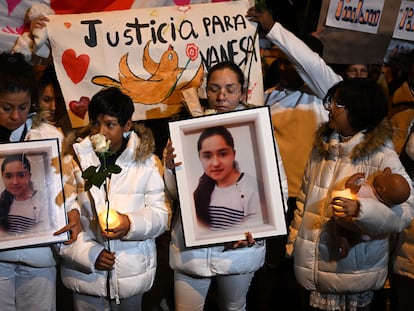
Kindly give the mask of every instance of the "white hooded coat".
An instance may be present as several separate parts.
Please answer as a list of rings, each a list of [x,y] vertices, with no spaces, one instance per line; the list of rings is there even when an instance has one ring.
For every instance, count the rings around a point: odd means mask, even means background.
[[[130,222],[130,231],[121,240],[109,240],[111,252],[115,252],[115,263],[113,269],[109,273],[111,293],[111,299],[127,298],[138,294],[142,294],[151,288],[154,278],[156,267],[156,257],[155,238],[161,234],[167,229],[169,212],[164,193],[164,183],[159,171],[157,159],[148,148],[148,137],[142,127],[138,136],[135,132],[128,133],[129,138],[126,148],[117,159],[116,163],[123,170],[118,174],[112,174],[108,191],[108,196],[111,208],[123,214],[127,215]],[[97,296],[107,296],[106,282],[109,272],[95,269],[95,263],[99,255],[104,249],[108,249],[108,242],[103,238],[97,219],[100,212],[105,211],[105,191],[103,186],[99,188],[93,186],[88,192],[78,191],[78,203],[81,207],[81,219],[83,230],[73,244],[63,246],[60,251],[63,259],[62,270],[62,280],[67,287],[75,292]],[[96,166],[100,165],[99,159],[94,151],[89,136],[79,143],[73,145],[81,169],[75,167],[75,177],[79,185],[83,185],[82,171],[92,165]]]
[[[330,255],[330,240],[333,235],[329,225],[333,213],[330,204],[332,197],[332,191],[344,189],[346,180],[355,173],[360,172],[365,173],[370,184],[375,175],[387,167],[391,168],[393,173],[400,174],[410,180],[391,144],[391,126],[384,121],[374,130],[368,133],[361,131],[345,142],[340,142],[338,133],[328,130],[327,126],[321,128],[318,133],[314,150],[312,152],[304,176],[301,191],[297,200],[297,207],[290,229],[287,246],[287,255],[294,255],[294,262],[295,274],[299,283],[309,290],[316,290],[322,293],[358,293],[382,288],[387,277],[388,269],[389,235],[401,231],[409,225],[413,217],[414,196],[412,190],[408,201],[390,208],[376,199],[370,198],[359,198],[360,208],[359,214],[350,221],[350,225],[360,230],[362,234],[369,236],[369,240],[357,244],[349,250],[348,256],[340,260],[333,260]]]

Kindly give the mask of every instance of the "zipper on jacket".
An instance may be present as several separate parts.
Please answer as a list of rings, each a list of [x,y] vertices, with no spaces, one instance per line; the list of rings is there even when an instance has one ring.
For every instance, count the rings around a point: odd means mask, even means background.
[[[111,275],[110,279],[112,287],[114,292],[114,296],[116,304],[119,305],[120,303],[119,291],[118,284],[117,280],[118,280],[117,274],[117,270],[116,261],[115,262],[114,268],[111,271]],[[109,240],[109,242],[111,245],[111,249],[114,253],[116,248],[115,242],[117,241],[113,240]]]

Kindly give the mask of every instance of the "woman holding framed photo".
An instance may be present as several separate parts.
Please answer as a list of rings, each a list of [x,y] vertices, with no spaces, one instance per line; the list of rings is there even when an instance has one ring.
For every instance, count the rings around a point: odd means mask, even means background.
[[[245,240],[205,247],[187,248],[185,244],[181,218],[176,214],[172,226],[170,250],[170,264],[174,271],[175,310],[203,310],[208,291],[212,281],[217,281],[218,303],[221,310],[244,310],[246,306],[246,297],[250,284],[255,272],[263,265],[265,256],[265,240],[255,240],[251,234],[247,231]],[[246,108],[245,102],[246,96],[246,85],[243,71],[234,63],[226,61],[217,64],[211,68],[207,76],[207,100],[210,108],[219,113],[240,110]],[[175,157],[171,141],[164,150],[164,160],[167,168],[164,177],[169,193],[176,193],[175,179],[171,177],[171,171],[182,163],[172,161]],[[233,170],[234,149],[229,142],[224,145],[230,144],[229,159],[232,164],[228,166],[229,180],[237,182],[241,175],[237,170]],[[199,151],[203,154],[203,143]],[[285,187],[287,181],[282,177]],[[219,179],[218,173],[216,178],[219,184]],[[284,192],[287,193],[287,187]]]

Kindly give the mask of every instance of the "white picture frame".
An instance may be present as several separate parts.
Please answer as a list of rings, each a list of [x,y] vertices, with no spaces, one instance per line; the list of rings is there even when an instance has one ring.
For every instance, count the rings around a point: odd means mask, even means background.
[[[269,108],[264,106],[249,109],[205,116],[184,120],[173,121],[169,123],[170,134],[176,156],[175,161],[183,163],[175,169],[185,242],[187,247],[224,243],[246,239],[245,233],[250,231],[255,239],[288,234],[285,219],[285,204],[282,191],[280,174]],[[240,171],[254,177],[260,200],[259,218],[249,223],[249,219],[239,225],[218,230],[209,228],[200,224],[197,216],[193,193],[203,172],[197,149],[197,140],[205,128],[223,126],[232,134],[234,141],[234,148],[236,152],[236,158]]]
[[[2,176],[0,180],[0,194],[9,200],[13,200],[11,204],[0,200],[0,250],[63,242],[69,240],[69,232],[54,236],[53,233],[67,224],[67,216],[65,207],[59,146],[58,139],[45,139],[10,143],[0,144],[0,164]],[[26,159],[30,165],[30,179],[33,195],[23,202],[15,197],[12,192],[16,193],[17,189],[10,185],[11,192],[6,193],[6,183],[10,184],[10,179],[19,174],[7,169],[7,165],[16,161],[16,156]]]

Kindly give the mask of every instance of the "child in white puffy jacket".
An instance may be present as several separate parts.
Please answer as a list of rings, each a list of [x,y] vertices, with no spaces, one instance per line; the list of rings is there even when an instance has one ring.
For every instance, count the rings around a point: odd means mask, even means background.
[[[167,229],[169,211],[165,200],[163,180],[158,169],[158,158],[153,154],[154,140],[149,130],[141,126],[133,126],[131,119],[134,107],[131,99],[116,88],[110,88],[99,91],[92,97],[88,110],[90,122],[89,126],[83,130],[83,134],[72,144],[74,161],[73,174],[79,186],[77,202],[80,206],[83,231],[75,243],[60,250],[63,258],[62,271],[62,282],[74,292],[74,306],[76,310],[108,310],[121,308],[120,310],[141,310],[142,295],[151,288],[156,270],[156,257],[155,238]],[[106,216],[108,209],[114,211],[116,223],[112,224]],[[96,143],[96,134],[101,134],[104,143],[99,147]],[[99,183],[93,179],[103,172],[107,175]],[[95,167],[90,176],[91,167]]]

